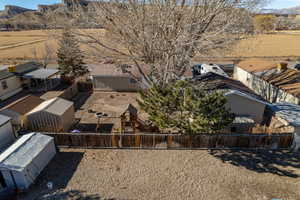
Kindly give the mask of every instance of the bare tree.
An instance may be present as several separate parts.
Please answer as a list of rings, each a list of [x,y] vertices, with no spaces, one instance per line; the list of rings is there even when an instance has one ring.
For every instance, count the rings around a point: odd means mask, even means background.
[[[41,53],[42,54],[38,55],[37,50],[36,48],[32,48],[31,51],[35,61],[41,63],[45,69],[48,65],[54,58],[54,52],[53,48],[47,41],[44,45],[43,50],[42,48]]]
[[[97,31],[85,30],[80,30],[78,33],[83,43],[87,44],[94,49],[92,55],[98,58],[103,58],[107,51],[117,56],[117,60],[121,63],[131,64],[148,83],[154,82],[167,83],[172,79],[179,79],[191,65],[192,58],[196,56],[215,56],[229,49],[236,42],[241,38],[245,38],[249,31],[249,20],[245,22],[251,15],[250,10],[255,8],[263,2],[262,0],[165,0],[121,0],[113,0],[111,1],[100,1],[92,3],[87,7],[81,9],[85,12],[89,12],[88,15],[76,12],[77,18],[83,20],[83,16],[88,22],[96,27],[102,26],[105,30],[105,37],[100,34],[96,34]]]

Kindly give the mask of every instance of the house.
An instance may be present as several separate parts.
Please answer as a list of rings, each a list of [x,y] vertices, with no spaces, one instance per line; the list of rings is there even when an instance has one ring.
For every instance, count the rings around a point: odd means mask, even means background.
[[[0,110],[0,114],[6,115],[6,116],[10,117],[15,131],[17,131],[23,128],[25,128],[27,127],[27,123],[26,114],[42,103],[44,100],[36,96],[30,95],[28,95],[8,105]]]
[[[229,76],[224,72],[224,71],[219,65],[210,63],[211,64],[202,64],[194,65],[192,69],[193,71],[194,76],[197,75],[205,74],[211,72],[227,77]]]
[[[226,107],[231,110],[231,112],[235,114],[235,116],[244,119],[242,120],[238,120],[237,123],[238,124],[248,118],[247,123],[252,124],[253,120],[256,124],[260,124],[263,120],[265,110],[267,103],[260,96],[255,93],[241,82],[215,73],[210,72],[203,75],[198,76],[192,80],[192,82],[207,90],[218,90],[224,92],[225,98],[226,96],[227,102]]]
[[[1,67],[0,68],[0,100],[5,100],[14,95],[22,91],[22,85],[20,79],[17,77],[12,73],[11,73],[7,70],[7,66],[3,66]]]
[[[2,153],[0,155],[0,192],[7,189],[22,190],[28,189],[30,185],[34,182],[37,177],[52,159],[56,153],[56,150],[53,138],[39,133],[29,133],[31,134],[24,135]]]
[[[0,115],[0,152],[1,152],[7,147],[13,143],[16,139],[16,137],[13,130],[11,122],[11,119],[9,117],[2,115]]]
[[[272,117],[271,124],[273,120],[277,120],[281,122],[284,126],[293,128],[294,136],[294,138],[292,148],[297,152],[300,148],[300,106],[298,105],[293,104],[285,102],[281,102],[270,105],[269,108],[271,109],[272,113]]]
[[[65,132],[69,130],[74,123],[75,118],[75,114],[73,102],[58,97],[45,101],[32,110],[26,114],[28,122],[28,126],[30,130],[34,131],[55,132]]]
[[[42,64],[35,62],[28,62],[14,66],[9,67],[9,71],[19,77],[22,83],[23,88],[31,90],[35,92],[47,91],[54,88],[60,84],[60,81],[59,70],[55,69],[45,69]]]
[[[94,90],[99,91],[108,91],[129,92],[134,92],[139,91],[143,89],[142,79],[138,74],[138,73],[133,70],[127,71],[129,73],[124,73],[124,69],[123,71],[115,65],[113,64],[103,64],[99,65],[89,65],[90,74],[93,84]]]
[[[287,67],[287,63],[277,63],[269,61],[263,60],[251,59],[243,61],[236,65],[234,71],[234,78],[240,81],[261,96],[266,100],[272,103],[280,102],[282,101],[296,104],[300,103],[300,70],[291,69]]]

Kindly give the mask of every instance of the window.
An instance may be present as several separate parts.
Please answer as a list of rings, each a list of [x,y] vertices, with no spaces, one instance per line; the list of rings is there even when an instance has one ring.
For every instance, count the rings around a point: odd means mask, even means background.
[[[4,90],[8,88],[7,82],[6,81],[2,81],[1,83],[3,91]]]

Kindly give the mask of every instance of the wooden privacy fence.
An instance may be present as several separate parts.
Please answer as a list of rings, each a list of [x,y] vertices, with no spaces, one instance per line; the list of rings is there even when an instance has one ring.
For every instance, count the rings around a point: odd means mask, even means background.
[[[202,134],[196,135],[162,134],[124,134],[120,135],[92,133],[44,133],[50,136],[54,137],[56,145],[62,147],[98,148],[115,148],[117,149],[122,148],[155,149],[255,149],[259,148],[268,149],[289,149],[293,141],[293,135],[291,134],[270,135],[234,134],[218,134],[214,135]]]

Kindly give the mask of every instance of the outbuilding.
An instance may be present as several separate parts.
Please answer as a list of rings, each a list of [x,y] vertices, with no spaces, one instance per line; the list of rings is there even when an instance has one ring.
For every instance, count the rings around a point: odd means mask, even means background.
[[[37,177],[41,172],[47,165],[56,154],[56,150],[53,138],[49,136],[43,135],[39,133],[29,133],[31,134],[24,135],[1,154],[0,155],[0,193],[4,190],[10,189],[25,190],[34,182]]]
[[[44,100],[36,96],[30,95],[28,95],[8,105],[0,110],[0,114],[6,115],[7,116],[11,118],[12,124],[15,131],[18,131],[23,128],[27,128],[27,125],[26,114],[36,107],[41,104]]]
[[[107,91],[130,92],[134,92],[139,91],[146,87],[143,83],[143,79],[139,75],[137,72],[131,69],[122,70],[122,69],[113,64],[103,64],[99,65],[89,65],[89,68],[91,77],[93,84],[93,89],[96,91]]]
[[[52,99],[45,101],[32,110],[27,114],[28,125],[30,130],[34,131],[57,132],[65,132],[69,130],[73,124],[75,119],[75,115],[74,106],[73,102],[66,100],[62,98],[57,97]]]
[[[224,94],[227,100],[227,102],[226,107],[230,109],[230,111],[236,115],[237,116],[247,116],[253,119],[258,124],[262,123],[264,117],[264,113],[267,105],[269,105],[268,103],[262,100],[258,99],[253,96],[241,92],[236,90],[232,90]]]
[[[0,152],[6,148],[13,143],[16,139],[16,137],[13,130],[11,122],[11,118],[8,117],[3,115],[0,115]]]

